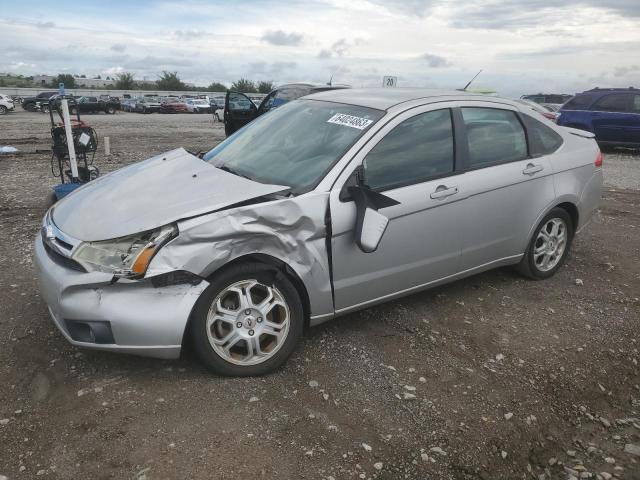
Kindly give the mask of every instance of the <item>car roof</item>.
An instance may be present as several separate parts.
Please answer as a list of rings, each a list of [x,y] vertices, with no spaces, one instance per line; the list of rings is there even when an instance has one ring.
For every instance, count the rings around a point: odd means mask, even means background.
[[[425,104],[440,101],[446,97],[447,100],[472,100],[495,101],[517,106],[513,101],[496,97],[455,90],[445,90],[410,88],[365,88],[361,89],[335,89],[312,94],[304,98],[344,103],[382,110],[387,110],[399,104],[423,99]]]

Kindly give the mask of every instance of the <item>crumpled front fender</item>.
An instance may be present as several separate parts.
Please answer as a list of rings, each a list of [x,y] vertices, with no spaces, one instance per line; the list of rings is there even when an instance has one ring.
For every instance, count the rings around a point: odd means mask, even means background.
[[[160,250],[149,266],[147,277],[177,270],[184,270],[206,278],[228,263],[240,257],[253,254],[264,254],[277,258],[289,266],[299,276],[307,291],[312,317],[333,314],[333,302],[327,249],[327,236],[325,218],[329,194],[313,192],[302,196],[238,207],[178,222],[179,235]]]

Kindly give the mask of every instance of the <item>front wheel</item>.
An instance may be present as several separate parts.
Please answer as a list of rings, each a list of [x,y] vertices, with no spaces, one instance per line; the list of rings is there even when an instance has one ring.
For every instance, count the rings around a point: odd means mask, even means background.
[[[304,313],[298,292],[291,282],[275,268],[260,264],[248,263],[230,268],[217,276],[202,294],[195,308],[190,331],[198,356],[207,367],[216,373],[229,376],[254,376],[271,372],[284,363],[293,351],[302,334],[304,322]]]
[[[0,105],[0,115],[4,115],[8,113],[8,108],[6,106],[2,105]]]
[[[114,107],[110,106],[108,107],[107,108],[106,113],[109,114],[115,114],[116,111]]]
[[[538,280],[552,277],[563,263],[569,251],[573,237],[574,229],[573,223],[568,213],[563,208],[554,208],[542,220],[535,230],[526,252],[518,267],[519,271],[527,277]]]

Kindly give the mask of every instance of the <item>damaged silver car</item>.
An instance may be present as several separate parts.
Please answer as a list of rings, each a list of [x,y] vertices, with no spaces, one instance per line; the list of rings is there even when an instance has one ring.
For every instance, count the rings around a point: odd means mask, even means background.
[[[199,159],[180,148],[98,178],[59,202],[46,214],[35,247],[41,290],[55,324],[73,345],[166,358],[178,357],[183,345],[190,340],[202,361],[215,372],[227,375],[259,375],[275,369],[292,353],[304,329],[343,314],[499,266],[514,265],[529,278],[544,279],[556,273],[566,257],[573,237],[589,220],[599,203],[602,181],[602,157],[591,133],[557,126],[517,102],[463,93],[404,89],[346,90],[325,91],[287,104],[255,120]]]

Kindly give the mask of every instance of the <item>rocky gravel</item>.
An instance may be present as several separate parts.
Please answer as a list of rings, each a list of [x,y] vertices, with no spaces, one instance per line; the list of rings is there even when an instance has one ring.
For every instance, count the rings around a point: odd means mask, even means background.
[[[0,145],[16,145],[23,154],[0,156],[0,399],[0,479],[235,479],[239,478],[370,479],[640,479],[640,156],[628,151],[605,154],[606,189],[601,210],[576,240],[567,263],[554,278],[539,282],[525,280],[509,269],[499,269],[355,313],[310,330],[286,365],[271,376],[240,379],[215,377],[202,368],[188,350],[180,361],[165,361],[81,350],[71,347],[53,326],[37,290],[32,261],[32,242],[48,204],[52,184],[48,154],[31,153],[49,146],[47,116],[19,112],[0,118]],[[97,155],[95,162],[104,173],[181,145],[193,152],[210,148],[223,137],[221,126],[205,115],[122,114],[85,116],[101,137],[111,137],[112,156]]]

